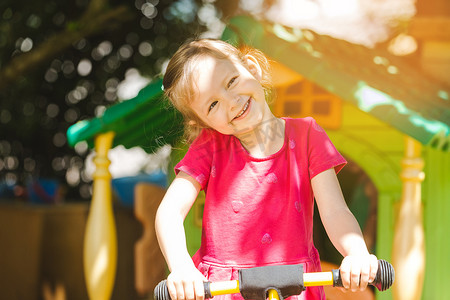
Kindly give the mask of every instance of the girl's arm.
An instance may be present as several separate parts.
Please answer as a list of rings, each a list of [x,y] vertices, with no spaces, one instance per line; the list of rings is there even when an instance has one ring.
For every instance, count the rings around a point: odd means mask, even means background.
[[[345,289],[350,289],[353,291],[366,289],[368,283],[374,281],[378,267],[377,259],[374,255],[370,255],[365,244],[361,230],[358,223],[348,207],[344,199],[334,168],[333,168],[316,175],[311,181],[313,190],[316,200],[323,225],[331,241],[336,248],[344,257],[340,268],[343,284]]]
[[[204,300],[203,281],[207,279],[197,270],[187,250],[185,233],[183,223],[186,216],[195,201],[201,187],[199,183],[190,176],[183,172],[180,172],[171,184],[166,193],[157,211],[155,225],[158,241],[171,273],[167,279],[167,284],[171,298],[174,300],[181,300],[185,299],[190,300]]]

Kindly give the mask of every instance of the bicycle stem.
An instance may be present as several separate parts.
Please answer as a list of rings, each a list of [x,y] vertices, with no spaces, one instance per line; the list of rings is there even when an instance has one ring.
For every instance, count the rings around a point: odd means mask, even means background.
[[[239,293],[240,293],[239,284],[239,280],[233,280],[229,281],[205,282],[205,294],[208,294],[208,289],[211,296]],[[303,273],[303,282],[305,287],[312,286],[316,286],[333,285],[335,280],[333,276],[333,271],[323,272]],[[276,292],[275,290],[269,290]],[[270,292],[269,297],[270,299]]]

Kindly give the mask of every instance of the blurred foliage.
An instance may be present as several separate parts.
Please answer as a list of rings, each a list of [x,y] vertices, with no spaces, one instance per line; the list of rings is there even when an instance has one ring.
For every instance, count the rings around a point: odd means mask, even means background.
[[[66,129],[77,121],[94,117],[119,100],[117,96],[118,84],[123,81],[128,70],[136,69],[145,77],[150,78],[160,73],[164,64],[186,38],[197,36],[206,31],[211,24],[211,18],[224,19],[237,9],[239,1],[183,0],[174,1],[160,0],[79,0],[67,1],[47,0],[43,1],[3,0],[0,4],[0,183],[4,186],[24,186],[34,178],[55,178],[66,187],[66,198],[71,199],[89,199],[90,183],[82,171],[88,148],[82,144],[74,149],[67,146]],[[210,12],[208,17],[199,17],[200,10]]]

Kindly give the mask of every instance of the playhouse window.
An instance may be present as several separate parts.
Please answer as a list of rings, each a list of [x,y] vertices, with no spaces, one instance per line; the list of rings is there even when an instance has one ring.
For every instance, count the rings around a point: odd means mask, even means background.
[[[317,122],[323,127],[329,129],[338,129],[341,125],[342,100],[315,83],[302,78],[301,80],[297,81],[290,85],[276,88],[276,93],[277,97],[273,106],[275,115],[280,117],[282,116],[300,118],[310,116],[316,119]]]

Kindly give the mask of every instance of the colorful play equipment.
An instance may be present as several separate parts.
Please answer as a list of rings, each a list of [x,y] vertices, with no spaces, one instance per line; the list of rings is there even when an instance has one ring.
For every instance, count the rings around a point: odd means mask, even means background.
[[[222,39],[240,46],[248,46],[260,49],[273,61],[274,83],[278,95],[272,107],[275,114],[294,117],[313,116],[325,129],[339,151],[356,163],[367,173],[377,189],[377,232],[376,255],[391,260],[396,271],[396,284],[388,291],[376,294],[377,299],[414,300],[426,294],[426,299],[450,298],[450,290],[445,288],[450,261],[446,257],[450,250],[450,242],[445,231],[450,225],[448,201],[450,194],[450,90],[438,82],[419,73],[407,60],[379,50],[371,49],[312,32],[256,20],[248,16],[239,16],[231,19],[223,33]],[[161,78],[155,78],[137,97],[111,106],[99,117],[79,122],[70,127],[67,133],[69,144],[73,146],[79,142],[87,142],[90,148],[99,147],[97,165],[99,171],[94,180],[94,192],[86,235],[85,256],[86,281],[91,299],[108,299],[112,289],[111,282],[115,272],[114,223],[110,213],[110,178],[107,174],[106,150],[121,144],[128,148],[139,146],[150,153],[164,144],[176,145],[182,133],[181,116],[164,102]],[[191,250],[199,246],[193,236],[199,236],[201,220],[201,200],[187,219],[188,244]],[[174,150],[174,157],[183,154]]]

